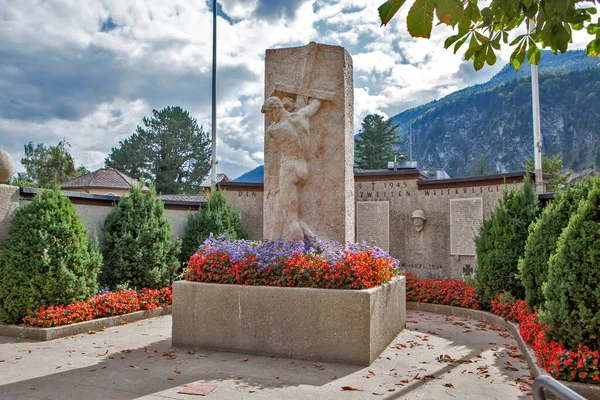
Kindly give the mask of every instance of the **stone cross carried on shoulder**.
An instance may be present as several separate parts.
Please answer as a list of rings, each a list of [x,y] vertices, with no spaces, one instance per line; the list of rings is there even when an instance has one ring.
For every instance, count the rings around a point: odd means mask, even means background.
[[[316,235],[321,239],[343,242],[354,241],[354,185],[353,170],[354,156],[352,60],[346,50],[341,47],[312,43],[303,47],[266,50],[265,103],[261,111],[266,115],[265,132],[265,191],[263,228],[264,237],[272,239],[298,240]]]
[[[287,85],[289,84],[276,83],[274,92],[277,93],[292,94],[296,95],[296,109],[301,109],[308,105],[308,99],[311,98],[320,100],[335,101],[335,92],[310,88],[311,78],[317,55],[318,47],[315,42],[312,42],[306,46],[308,49],[302,74],[301,85],[299,86]]]

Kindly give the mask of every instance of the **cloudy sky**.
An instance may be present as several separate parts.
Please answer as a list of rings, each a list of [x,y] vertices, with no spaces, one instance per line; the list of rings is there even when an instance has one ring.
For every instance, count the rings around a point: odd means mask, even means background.
[[[0,0],[0,147],[12,154],[20,171],[24,144],[30,141],[55,146],[62,138],[71,143],[74,160],[92,170],[102,167],[110,149],[133,133],[137,124],[154,109],[178,105],[188,110],[206,130],[210,130],[211,7],[206,0]],[[233,178],[263,163],[263,119],[259,109],[262,105],[265,49],[303,45],[311,41],[345,46],[354,58],[355,129],[365,115],[375,112],[391,116],[406,109],[443,96],[465,86],[486,81],[506,63],[509,54],[503,53],[496,66],[476,73],[470,64],[443,48],[443,41],[450,31],[444,26],[435,27],[432,40],[412,39],[406,31],[406,5],[388,27],[380,27],[376,7],[384,0],[220,0],[218,8],[218,169]]]

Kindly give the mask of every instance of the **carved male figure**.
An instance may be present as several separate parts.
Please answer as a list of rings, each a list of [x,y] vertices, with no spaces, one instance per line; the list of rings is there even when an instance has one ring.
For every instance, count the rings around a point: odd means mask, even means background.
[[[286,238],[296,241],[315,236],[312,231],[302,219],[299,207],[299,199],[301,190],[308,176],[308,168],[307,161],[309,157],[311,139],[310,135],[309,118],[319,110],[321,103],[318,99],[310,99],[307,106],[295,112],[288,111],[281,100],[274,96],[267,99],[261,109],[271,123],[266,130],[266,134],[275,141],[277,149],[280,154],[278,206],[272,240],[283,237],[284,227],[287,231]]]

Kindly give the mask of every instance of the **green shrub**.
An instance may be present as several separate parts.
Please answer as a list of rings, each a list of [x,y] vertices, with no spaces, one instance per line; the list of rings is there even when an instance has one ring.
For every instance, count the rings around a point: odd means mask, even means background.
[[[164,216],[164,207],[162,202],[157,199],[155,188],[151,187],[145,196],[140,189],[132,187],[129,197],[122,197],[114,209],[106,218],[103,247],[104,265],[102,277],[102,284],[113,288],[120,285],[138,289],[147,288],[159,288],[169,285],[176,276],[179,265],[177,258],[181,242],[173,240],[169,223]]]
[[[539,214],[539,203],[532,183],[527,179],[522,187],[510,191],[505,188],[503,198],[489,220],[484,221],[481,232],[475,240],[478,263],[478,267],[476,271],[477,291],[481,297],[483,306],[489,308],[490,302],[501,292],[508,292],[519,298],[524,298],[524,289],[517,276],[519,258],[523,256],[525,243],[528,235],[528,227],[536,218]]]
[[[90,298],[97,290],[97,276],[103,259],[97,249],[97,242],[91,243],[87,240],[86,230],[69,199],[56,189],[44,191],[35,196],[32,201],[22,204],[16,211],[9,233],[9,239],[4,243],[0,252],[0,320],[6,323],[17,323],[24,317],[28,309],[36,309],[41,306],[62,305]]]
[[[549,326],[549,337],[563,343],[569,348],[575,349],[580,343],[594,349],[600,348],[600,184],[596,181],[587,198],[581,201],[577,210],[571,217],[569,223],[558,239],[556,253],[550,257],[547,283],[544,286],[544,294],[547,298],[541,320]]]
[[[521,280],[525,290],[526,303],[530,309],[537,309],[541,307],[545,300],[542,289],[543,284],[546,280],[549,258],[556,250],[556,243],[560,234],[567,225],[571,214],[577,210],[580,200],[586,198],[594,179],[586,179],[573,187],[557,192],[554,199],[544,210],[540,218],[529,227],[529,235],[525,247],[525,255],[520,263],[521,269]]]
[[[216,236],[223,234],[229,239],[233,240],[240,239],[247,239],[247,233],[242,229],[241,224],[240,215],[227,200],[225,194],[220,191],[216,191],[211,196],[207,203],[200,208],[197,213],[190,215],[185,227],[185,231],[182,243],[182,250],[180,254],[180,260],[182,264],[187,264],[191,256],[197,251],[199,246],[208,238],[211,233]]]

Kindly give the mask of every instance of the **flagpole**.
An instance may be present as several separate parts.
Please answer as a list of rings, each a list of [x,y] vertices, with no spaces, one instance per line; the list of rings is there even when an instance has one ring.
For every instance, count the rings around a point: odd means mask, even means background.
[[[536,193],[540,194],[544,192],[542,170],[542,142],[540,116],[539,86],[538,77],[538,66],[531,63],[531,77],[532,99],[533,127],[534,149],[534,168]],[[530,20],[529,23],[529,27],[532,31],[535,27],[534,23]]]
[[[211,131],[211,153],[212,157],[211,164],[211,194],[216,190],[216,171],[217,167],[216,150],[216,73],[217,62],[216,60],[217,54],[216,50],[217,38],[217,0],[213,0],[213,27],[212,58],[212,108]]]

